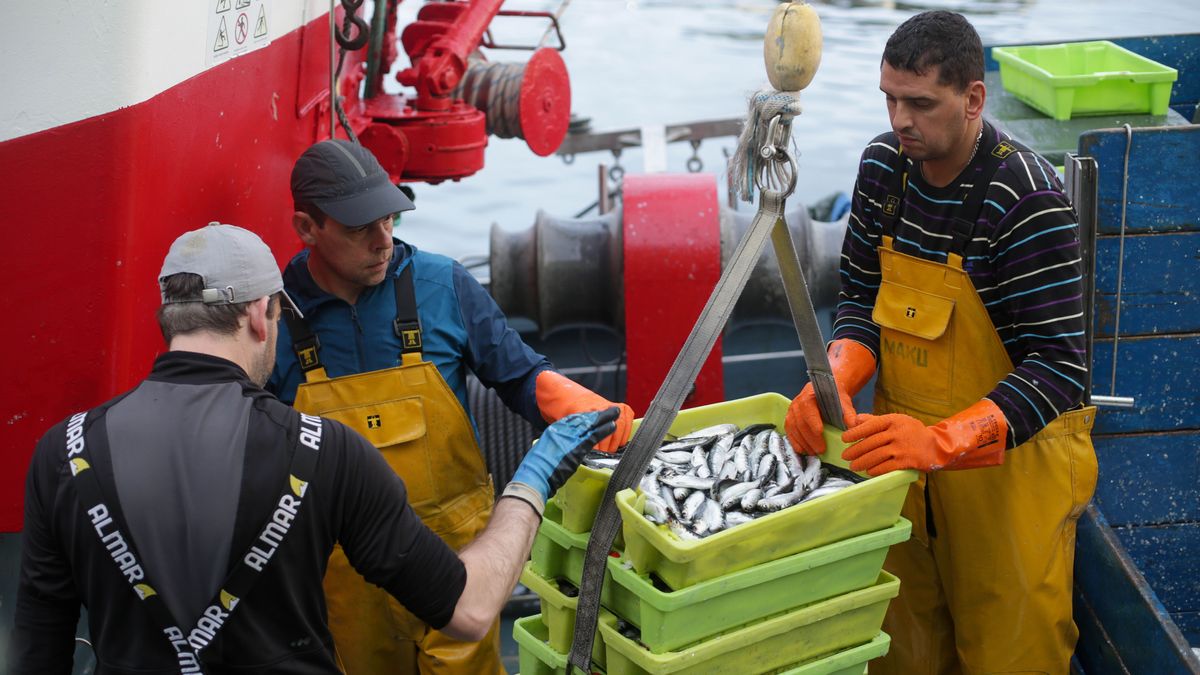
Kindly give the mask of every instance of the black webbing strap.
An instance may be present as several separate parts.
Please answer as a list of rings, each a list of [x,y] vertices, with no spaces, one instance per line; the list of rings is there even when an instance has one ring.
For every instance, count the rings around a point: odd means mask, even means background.
[[[396,313],[393,328],[401,343],[401,354],[422,352],[422,342],[421,329],[418,317],[412,271],[415,262],[410,260],[395,280],[393,285],[395,297]]]
[[[67,457],[80,500],[102,545],[148,611],[153,622],[157,625],[176,652],[181,673],[203,673],[199,653],[213,641],[241,600],[256,582],[289,531],[306,496],[309,482],[314,473],[322,435],[322,419],[301,413],[297,444],[289,470],[289,480],[271,515],[267,519],[258,536],[232,571],[189,633],[185,634],[151,582],[131,539],[117,500],[105,501],[104,490],[93,468],[94,461],[85,438],[84,425],[87,413],[82,411],[69,419],[66,435]],[[110,510],[108,502],[118,505]]]
[[[306,320],[287,309],[282,309],[282,313],[290,334],[293,350],[297,357],[302,372],[307,373],[322,366],[319,356],[320,341],[316,334],[312,331]]]
[[[413,262],[410,262],[393,281],[396,311],[396,317],[393,323],[394,332],[401,342],[401,354],[410,353],[421,353],[423,346],[412,275]],[[318,337],[311,329],[306,320],[284,309],[283,313],[292,341],[292,348],[297,357],[302,372],[306,373],[322,366],[319,355],[320,341]]]
[[[569,657],[569,664],[590,674],[590,662],[606,561],[621,520],[615,504],[616,493],[635,484],[640,479],[689,392],[703,363],[712,349],[747,282],[774,227],[782,221],[785,194],[762,189],[759,210],[729,261],[704,308],[616,467],[606,489],[592,529],[586,552],[579,592],[573,643]]]

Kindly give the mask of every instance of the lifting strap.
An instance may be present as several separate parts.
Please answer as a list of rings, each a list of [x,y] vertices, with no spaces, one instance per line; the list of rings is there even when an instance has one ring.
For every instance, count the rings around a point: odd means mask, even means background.
[[[757,263],[768,236],[772,239],[780,266],[786,292],[814,387],[830,392],[837,407],[836,419],[840,426],[842,415],[827,357],[790,232],[783,217],[785,199],[794,190],[795,164],[787,155],[790,120],[777,115],[771,121],[763,156],[782,168],[785,162],[791,165],[788,184],[780,191],[770,190],[761,184],[759,209],[728,263],[671,368],[611,476],[595,519],[586,551],[578,599],[573,642],[569,656],[569,665],[589,674],[606,561],[621,520],[615,505],[615,493],[637,484],[691,389],[702,365],[715,343]]]
[[[67,456],[80,501],[100,541],[133,591],[143,602],[152,620],[176,652],[181,674],[203,673],[199,656],[201,651],[211,643],[244,597],[257,581],[290,530],[307,495],[309,484],[314,474],[322,436],[322,418],[301,413],[296,444],[289,470],[288,482],[259,533],[189,632],[184,633],[153,585],[131,538],[117,499],[107,502],[86,438],[93,429],[83,430],[87,412],[80,412],[70,418],[67,427]]]

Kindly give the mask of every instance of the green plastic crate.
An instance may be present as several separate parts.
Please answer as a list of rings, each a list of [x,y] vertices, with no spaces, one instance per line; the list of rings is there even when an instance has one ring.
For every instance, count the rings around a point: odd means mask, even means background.
[[[544,516],[531,549],[530,558],[533,570],[547,579],[563,578],[578,586],[580,582],[585,554],[591,532],[576,533],[568,531],[561,523],[562,513],[554,501],[547,502]],[[623,541],[619,534],[614,543],[614,550],[620,552],[623,548]]]
[[[549,500],[558,507],[562,514],[560,523],[568,531],[574,533],[590,532],[613,470],[599,469],[581,465],[577,470]]]
[[[642,515],[642,496],[630,488],[619,492],[615,501],[623,519],[624,555],[641,575],[655,574],[674,590],[851,537],[892,527],[896,523],[910,483],[917,479],[917,471],[903,470],[872,478],[829,495],[785,509],[699,540],[679,540],[666,527],[652,523]],[[670,432],[677,435],[713,424],[731,422],[743,427],[755,423],[773,423],[781,430],[790,400],[778,394],[769,393],[680,412]],[[840,440],[821,459],[843,467],[849,465],[841,457]]]
[[[569,596],[562,592],[555,581],[539,574],[527,563],[521,575],[521,582],[539,597],[542,620],[547,629],[547,641],[551,648],[562,653],[567,653],[573,643],[575,618],[578,602],[578,597]],[[603,667],[605,656],[601,640],[598,636],[594,643],[592,660]],[[607,606],[611,603],[609,596],[614,586],[611,580],[606,574],[601,595],[601,606]]]
[[[577,470],[550,499],[562,514],[556,520],[568,531],[574,533],[590,532],[613,470],[594,468],[582,465]],[[714,411],[710,405],[681,411],[667,432],[673,435],[678,435],[727,420],[716,418],[716,414],[724,415],[726,410]],[[632,431],[636,432],[643,420],[639,418],[633,421]],[[719,405],[724,406],[739,405],[739,400]],[[742,401],[752,401],[759,398],[754,397]],[[782,433],[782,423],[778,427]]]
[[[598,469],[582,465],[576,471],[551,498],[550,502],[558,509],[554,518],[566,531],[577,534],[590,532],[609,481],[613,472],[609,469]],[[740,409],[744,400],[752,411],[762,402],[759,396],[717,405],[725,408],[708,406],[681,411],[668,433],[677,435],[706,426],[706,420],[715,419],[714,424],[719,422],[718,416],[726,414],[729,406]],[[642,419],[636,419],[633,424],[634,432],[640,426]],[[777,425],[782,433],[782,421]],[[615,547],[621,548],[619,538]],[[768,398],[778,395],[768,394]]]
[[[1001,79],[1005,89],[1024,102],[1057,120],[1065,120],[1075,116],[1128,113],[1135,114],[1166,115],[1173,83],[1177,78],[1177,71],[1108,41],[1089,41],[1063,44],[998,47],[992,49],[992,56],[999,63]]]
[[[518,619],[514,622],[513,637],[518,645],[518,662],[520,675],[567,675],[568,654],[555,651],[547,642],[547,629],[540,614]],[[615,624],[615,618],[601,611],[601,626],[607,621]],[[592,675],[604,675],[604,669],[597,664],[593,664]]]
[[[894,526],[841,541],[669,592],[658,589],[646,578],[635,573],[622,558],[610,558],[602,605],[640,629],[640,640],[652,653],[659,654],[701,641],[718,634],[795,608],[868,587],[876,582],[889,546],[909,539],[911,528],[909,521],[901,518]]]
[[[867,671],[867,661],[886,655],[890,647],[890,636],[881,632],[870,642],[818,659],[809,661],[777,671],[778,675],[861,675]]]
[[[889,601],[899,593],[900,580],[883,571],[874,586],[842,595],[749,625],[677,651],[655,654],[620,634],[614,624],[602,624],[600,628],[607,652],[606,670],[609,675],[739,675],[774,671],[869,642],[878,635]]]

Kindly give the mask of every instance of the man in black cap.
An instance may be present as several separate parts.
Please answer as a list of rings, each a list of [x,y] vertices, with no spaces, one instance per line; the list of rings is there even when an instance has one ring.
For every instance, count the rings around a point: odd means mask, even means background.
[[[462,266],[446,257],[424,252],[393,237],[393,216],[414,206],[366,148],[348,141],[330,140],[313,145],[296,161],[291,180],[294,228],[307,248],[292,260],[283,274],[286,287],[306,315],[306,321],[289,321],[277,349],[277,365],[268,388],[303,412],[332,416],[367,436],[406,484],[415,512],[455,550],[468,543],[487,521],[494,501],[491,484],[468,409],[466,378],[468,368],[512,409],[538,428],[574,413],[609,409],[614,404],[554,371],[549,361],[522,342],[489,295]],[[325,582],[332,631],[348,672],[500,673],[498,624],[481,644],[464,644],[433,629],[401,608],[351,570],[345,558],[335,553]],[[597,446],[612,451],[627,441],[634,413],[622,403],[616,432]]]
[[[544,503],[598,438],[611,434],[617,410],[577,415],[552,425],[518,469],[487,530],[457,555],[415,517],[403,486],[368,441],[338,422],[299,413],[260,388],[272,370],[280,304],[291,308],[273,254],[255,234],[235,226],[213,224],[177,238],[165,260],[160,277],[163,303],[157,316],[170,350],[158,358],[149,377],[131,391],[95,409],[79,413],[54,427],[40,440],[28,474],[21,565],[15,621],[13,673],[70,674],[80,605],[87,606],[91,640],[101,672],[339,673],[319,585],[334,542],[339,542],[364,576],[430,624],[466,640],[482,638],[507,599],[526,560]]]

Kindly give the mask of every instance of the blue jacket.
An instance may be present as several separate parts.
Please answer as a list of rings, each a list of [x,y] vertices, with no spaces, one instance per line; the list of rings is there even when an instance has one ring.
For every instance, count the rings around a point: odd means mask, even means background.
[[[396,314],[393,280],[405,266],[412,264],[415,293],[422,333],[424,359],[433,362],[470,417],[466,387],[467,367],[487,386],[496,390],[506,405],[540,430],[546,426],[536,405],[535,382],[537,374],[552,367],[546,358],[532,350],[508,324],[503,313],[491,297],[462,265],[444,256],[421,251],[397,239],[385,283],[365,289],[353,306],[319,288],[307,269],[308,249],[291,259],[283,274],[285,287],[320,340],[319,357],[330,378],[390,368],[400,364],[401,344],[392,327]],[[266,388],[285,402],[292,403],[303,379],[285,322],[280,321],[276,366]]]

